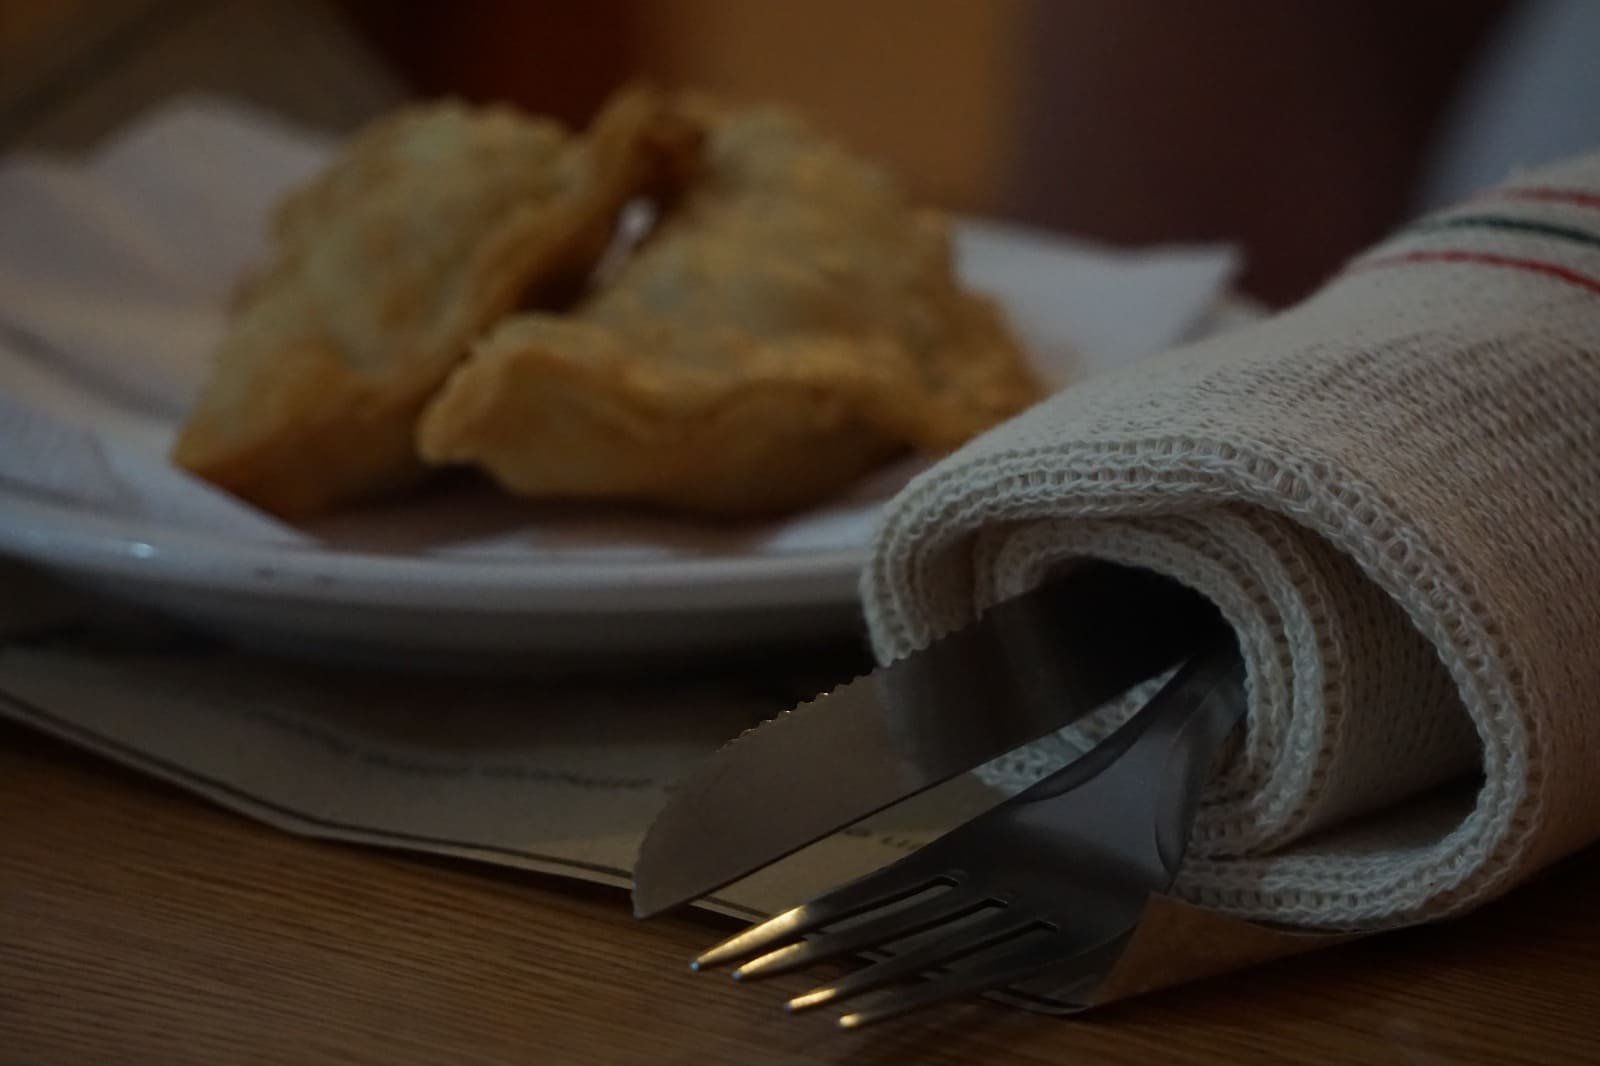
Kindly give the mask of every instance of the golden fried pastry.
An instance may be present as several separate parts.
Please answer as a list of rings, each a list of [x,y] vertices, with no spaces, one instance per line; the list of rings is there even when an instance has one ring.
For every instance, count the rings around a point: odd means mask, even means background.
[[[722,113],[695,102],[685,108],[710,128],[702,174],[617,274],[567,315],[520,314],[499,325],[452,375],[420,421],[418,451],[431,463],[477,463],[513,492],[529,496],[633,499],[718,514],[776,511],[814,504],[901,450],[949,448],[1028,405],[1039,391],[994,305],[958,284],[944,218],[912,208],[883,170],[850,155],[789,114],[775,110]]]
[[[369,127],[327,171],[285,200],[275,218],[273,261],[244,289],[201,395],[172,452],[175,462],[257,505],[282,515],[304,515],[403,486],[425,469],[414,454],[414,429],[420,409],[486,328],[517,306],[551,306],[576,294],[609,244],[619,212],[636,196],[684,179],[699,157],[699,132],[651,92],[626,92],[600,115],[585,138],[503,107],[476,109],[452,101],[407,109]]]

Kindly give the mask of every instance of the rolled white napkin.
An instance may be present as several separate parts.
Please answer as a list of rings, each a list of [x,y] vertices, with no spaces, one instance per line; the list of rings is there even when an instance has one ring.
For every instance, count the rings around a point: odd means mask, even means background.
[[[1359,258],[1312,299],[1266,322],[1070,388],[920,475],[886,510],[861,587],[877,651],[885,661],[908,653],[1077,558],[1096,557],[1164,572],[1212,599],[1239,633],[1251,689],[1247,734],[1205,804],[1177,891],[1188,900],[1246,918],[1324,929],[1369,929],[1442,917],[1482,903],[1600,835],[1600,809],[1591,790],[1600,755],[1600,154],[1533,173],[1411,227]],[[1054,745],[1082,746],[1122,710],[1115,707]]]

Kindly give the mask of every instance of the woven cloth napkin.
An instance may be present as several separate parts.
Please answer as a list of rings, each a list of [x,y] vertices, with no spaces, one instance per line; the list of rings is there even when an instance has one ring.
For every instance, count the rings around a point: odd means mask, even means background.
[[[880,524],[862,589],[877,652],[885,661],[906,654],[1074,560],[1093,557],[1163,572],[1213,600],[1240,636],[1251,698],[1245,735],[1208,794],[1176,892],[1188,900],[1245,918],[1323,929],[1373,929],[1449,916],[1490,899],[1600,835],[1593,783],[1600,772],[1600,154],[1531,173],[1405,229],[1351,263],[1310,300],[1258,325],[1071,388],[923,473],[892,502]],[[1128,710],[1123,704],[999,769],[1022,777],[1065,749],[1082,748]]]

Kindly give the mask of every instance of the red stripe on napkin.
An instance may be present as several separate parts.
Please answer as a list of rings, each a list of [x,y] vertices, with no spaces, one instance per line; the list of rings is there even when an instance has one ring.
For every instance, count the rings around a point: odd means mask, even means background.
[[[1496,190],[1488,194],[1486,199],[1500,199],[1521,200],[1559,203],[1592,208],[1600,208],[1600,193],[1583,190],[1531,186],[1529,187],[1513,187]]]
[[[1359,272],[1393,266],[1429,263],[1462,263],[1493,266],[1540,274],[1577,286],[1600,296],[1600,279],[1590,277],[1554,263],[1485,253],[1454,250],[1418,251],[1380,257],[1354,264],[1350,272]]]

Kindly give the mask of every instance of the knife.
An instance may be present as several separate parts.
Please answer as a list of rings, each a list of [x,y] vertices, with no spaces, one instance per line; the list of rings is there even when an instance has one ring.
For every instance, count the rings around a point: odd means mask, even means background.
[[[679,784],[641,843],[634,871],[633,903],[636,916],[649,917],[716,891],[851,824],[1070,724],[1117,695],[1179,663],[1215,625],[1216,608],[1193,591],[1150,571],[1086,561],[1025,594],[994,606],[972,623],[912,654],[819,696],[733,739]]]

